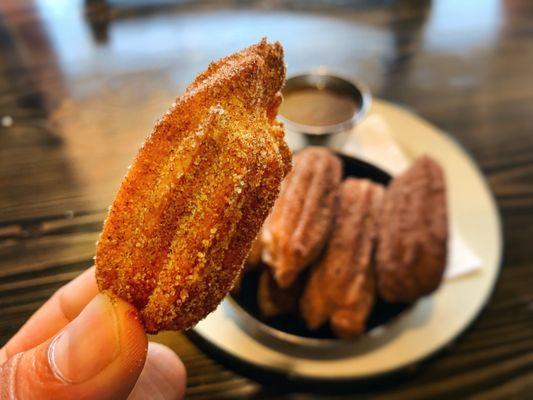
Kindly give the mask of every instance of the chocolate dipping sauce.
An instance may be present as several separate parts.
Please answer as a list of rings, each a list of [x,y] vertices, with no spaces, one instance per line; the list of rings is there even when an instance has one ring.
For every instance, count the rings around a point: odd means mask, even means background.
[[[284,93],[284,99],[280,107],[279,113],[288,120],[302,125],[317,126],[326,126],[335,125],[350,120],[359,108],[358,101],[350,95],[328,89],[308,88],[296,88]]]

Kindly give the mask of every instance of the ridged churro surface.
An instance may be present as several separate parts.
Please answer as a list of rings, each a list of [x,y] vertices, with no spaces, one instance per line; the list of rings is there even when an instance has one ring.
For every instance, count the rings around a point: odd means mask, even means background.
[[[262,246],[263,246],[259,236],[253,241],[251,249],[245,262],[245,270],[250,270],[258,267],[261,262]]]
[[[259,236],[254,240],[247,258],[246,259],[244,265],[231,290],[232,295],[236,295],[240,292],[242,280],[245,273],[259,268],[261,267],[261,257],[262,245]]]
[[[342,176],[342,167],[341,162],[329,149],[318,147],[308,147],[294,155],[294,168],[283,182],[280,195],[262,230],[263,252],[263,261],[271,267],[274,277],[281,288],[287,288],[295,281],[299,273],[315,260],[325,245],[334,217],[337,199],[337,192]]]
[[[124,179],[111,207],[97,246],[96,261],[99,290],[107,290],[135,305],[140,312],[147,332],[152,333],[165,329],[179,330],[190,328],[215,308],[231,288],[241,269],[253,241],[278,194],[281,182],[290,168],[290,153],[284,141],[282,126],[275,119],[281,98],[280,92],[285,76],[282,46],[278,43],[270,44],[264,41],[211,64],[207,70],[199,75],[159,121],[142,147]]]
[[[442,279],[447,257],[447,244],[448,228],[445,183],[442,167],[427,155],[418,158],[408,170],[394,179],[389,186],[380,218],[379,241],[376,256],[376,273],[379,292],[385,301],[405,303],[411,302],[436,290]]]
[[[300,303],[302,315],[310,329],[316,329],[329,320],[332,329],[337,336],[345,338],[357,336],[365,330],[367,319],[373,307],[375,296],[374,276],[371,266],[376,234],[376,224],[384,193],[383,187],[368,180],[349,178],[341,184],[339,192],[339,209],[325,255],[321,262],[313,269]]]

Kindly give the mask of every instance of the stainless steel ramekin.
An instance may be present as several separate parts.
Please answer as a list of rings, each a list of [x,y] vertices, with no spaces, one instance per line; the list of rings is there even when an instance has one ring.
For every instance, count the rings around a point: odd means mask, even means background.
[[[310,72],[297,75],[288,78],[282,92],[285,93],[300,89],[316,88],[321,90],[326,89],[352,97],[358,106],[354,113],[346,120],[336,124],[323,126],[313,125],[306,125],[294,122],[279,113],[279,119],[284,123],[286,134],[286,138],[290,146],[294,151],[310,145],[317,145],[326,146],[336,150],[340,150],[345,142],[351,130],[365,115],[370,107],[372,98],[369,90],[363,83],[341,77],[324,69],[319,69]]]

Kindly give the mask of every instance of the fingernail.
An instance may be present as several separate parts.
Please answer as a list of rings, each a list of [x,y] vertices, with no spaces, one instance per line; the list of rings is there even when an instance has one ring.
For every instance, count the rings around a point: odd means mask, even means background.
[[[119,352],[119,331],[117,315],[110,298],[103,294],[98,294],[80,314],[77,318],[72,321],[52,342],[49,348],[49,359],[52,370],[60,380],[70,383],[79,383],[87,381],[105,369],[117,356]]]

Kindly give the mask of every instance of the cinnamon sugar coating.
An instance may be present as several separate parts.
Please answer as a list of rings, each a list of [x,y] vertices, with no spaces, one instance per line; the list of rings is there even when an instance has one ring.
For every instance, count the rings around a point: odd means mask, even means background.
[[[141,148],[123,181],[111,207],[97,246],[96,257],[96,275],[99,289],[109,291],[131,303],[138,309],[148,334],[163,330],[180,330],[190,328],[215,308],[231,288],[240,271],[254,239],[278,194],[281,182],[290,169],[290,152],[284,141],[283,127],[275,119],[281,99],[280,91],[285,78],[282,46],[278,43],[270,44],[264,41],[211,64],[207,70],[199,75],[159,121]]]
[[[376,235],[376,225],[384,194],[384,187],[365,179],[348,178],[341,185],[339,193],[339,209],[325,255],[321,261],[312,271],[300,303],[301,313],[309,329],[317,329],[329,320],[332,329],[338,337],[347,338],[354,337],[365,331],[367,319],[372,309],[375,298],[375,289],[374,276],[371,264]]]
[[[247,257],[245,263],[245,270],[251,270],[257,267],[261,262],[262,247],[263,247],[262,243],[260,239],[260,233],[257,238],[253,242],[250,252]]]
[[[236,295],[240,292],[243,276],[246,272],[251,271],[257,269],[261,267],[261,259],[262,245],[259,234],[257,238],[253,242],[251,249],[245,261],[244,265],[231,290],[231,294]]]
[[[293,159],[294,167],[283,183],[280,195],[262,230],[263,252],[263,261],[271,267],[274,277],[281,288],[287,288],[295,281],[299,273],[313,262],[319,255],[325,244],[332,225],[337,199],[337,190],[341,181],[342,171],[341,161],[328,149],[319,147],[309,147],[295,154]]]
[[[445,184],[443,172],[440,166],[428,156],[422,156],[415,160],[409,170],[394,179],[389,186],[381,215],[379,231],[379,241],[376,257],[376,273],[379,292],[382,298],[390,302],[411,302],[436,290],[442,279],[446,262],[448,229]]]

